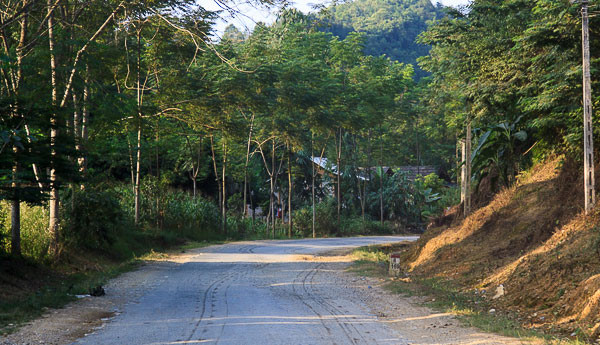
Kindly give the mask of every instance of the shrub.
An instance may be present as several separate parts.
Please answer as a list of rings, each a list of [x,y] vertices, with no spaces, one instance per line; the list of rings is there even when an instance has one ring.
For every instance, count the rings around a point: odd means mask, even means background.
[[[107,250],[115,241],[118,234],[126,231],[129,225],[126,215],[115,195],[110,191],[104,191],[93,189],[87,189],[84,191],[74,191],[69,198],[63,204],[64,221],[61,233],[64,241],[68,245],[73,245],[89,249],[96,249]]]
[[[219,231],[221,218],[219,208],[213,203],[200,197],[195,198],[184,192],[172,192],[165,192],[165,210],[161,226],[163,228],[170,229],[193,239],[205,239],[208,237],[213,237]]]
[[[456,186],[447,186],[443,179],[439,178],[436,174],[430,174],[426,176],[418,178],[415,182],[415,187],[421,197],[420,200],[422,200],[420,207],[421,211],[421,216],[424,218],[434,217],[442,214],[445,208],[458,204],[460,201],[460,189]]]
[[[375,221],[367,219],[364,220],[360,217],[354,217],[352,218],[343,218],[341,228],[342,234],[346,236],[350,236],[362,234],[364,235],[371,234],[389,234],[393,233],[393,230],[387,222],[381,225],[380,221]]]
[[[326,236],[335,233],[337,226],[337,214],[335,200],[331,199],[327,199],[320,202],[315,205],[315,228],[318,236]],[[309,205],[299,209],[294,212],[294,227],[297,234],[303,237],[307,237],[312,236],[312,207]]]

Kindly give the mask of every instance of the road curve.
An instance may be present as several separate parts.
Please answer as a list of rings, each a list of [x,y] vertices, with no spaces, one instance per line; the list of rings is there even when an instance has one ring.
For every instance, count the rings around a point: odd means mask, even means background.
[[[136,300],[124,306],[121,313],[108,322],[105,327],[75,342],[76,345],[120,344],[227,344],[231,345],[254,344],[405,344],[409,342],[369,312],[369,308],[359,301],[351,287],[341,285],[333,278],[334,271],[345,268],[348,262],[328,262],[308,260],[306,256],[333,250],[372,244],[416,239],[415,237],[380,236],[368,237],[241,242],[209,247],[194,251],[181,263],[161,273],[160,281]]]

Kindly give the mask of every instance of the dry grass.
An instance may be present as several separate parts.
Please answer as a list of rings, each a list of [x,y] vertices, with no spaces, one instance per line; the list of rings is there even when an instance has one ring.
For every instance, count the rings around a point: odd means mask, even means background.
[[[462,288],[464,292],[487,290],[487,298],[493,307],[512,311],[519,315],[518,319],[524,326],[552,332],[574,333],[587,341],[595,340],[600,334],[600,231],[597,225],[600,221],[600,211],[588,217],[582,214],[581,206],[583,202],[579,187],[582,183],[578,167],[568,162],[563,162],[561,157],[556,157],[536,166],[521,176],[516,186],[498,193],[487,205],[477,210],[464,221],[458,221],[448,227],[431,228],[404,256],[406,270],[416,277],[448,279]],[[505,287],[506,295],[496,299],[490,298],[500,283]]]

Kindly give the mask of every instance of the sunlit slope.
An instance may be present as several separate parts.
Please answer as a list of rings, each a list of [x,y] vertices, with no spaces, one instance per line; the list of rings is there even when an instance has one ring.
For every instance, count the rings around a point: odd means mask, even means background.
[[[485,290],[485,294],[495,307],[517,311],[524,326],[547,327],[558,326],[568,332],[581,328],[593,336],[598,336],[600,323],[600,211],[586,218],[583,214],[582,181],[577,164],[566,162],[560,156],[536,165],[527,173],[521,176],[516,186],[498,193],[489,204],[477,210],[465,220],[456,221],[451,226],[429,229],[406,255],[406,269],[416,275],[448,279],[457,283],[467,291],[478,289],[478,294]],[[492,299],[500,283],[504,287],[505,295],[496,299]]]

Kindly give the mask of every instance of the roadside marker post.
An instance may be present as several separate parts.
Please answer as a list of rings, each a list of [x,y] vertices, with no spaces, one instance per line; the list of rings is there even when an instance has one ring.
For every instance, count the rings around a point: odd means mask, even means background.
[[[400,275],[401,271],[400,260],[400,253],[391,253],[389,263],[390,261],[389,270],[389,274],[392,276],[396,276]]]

